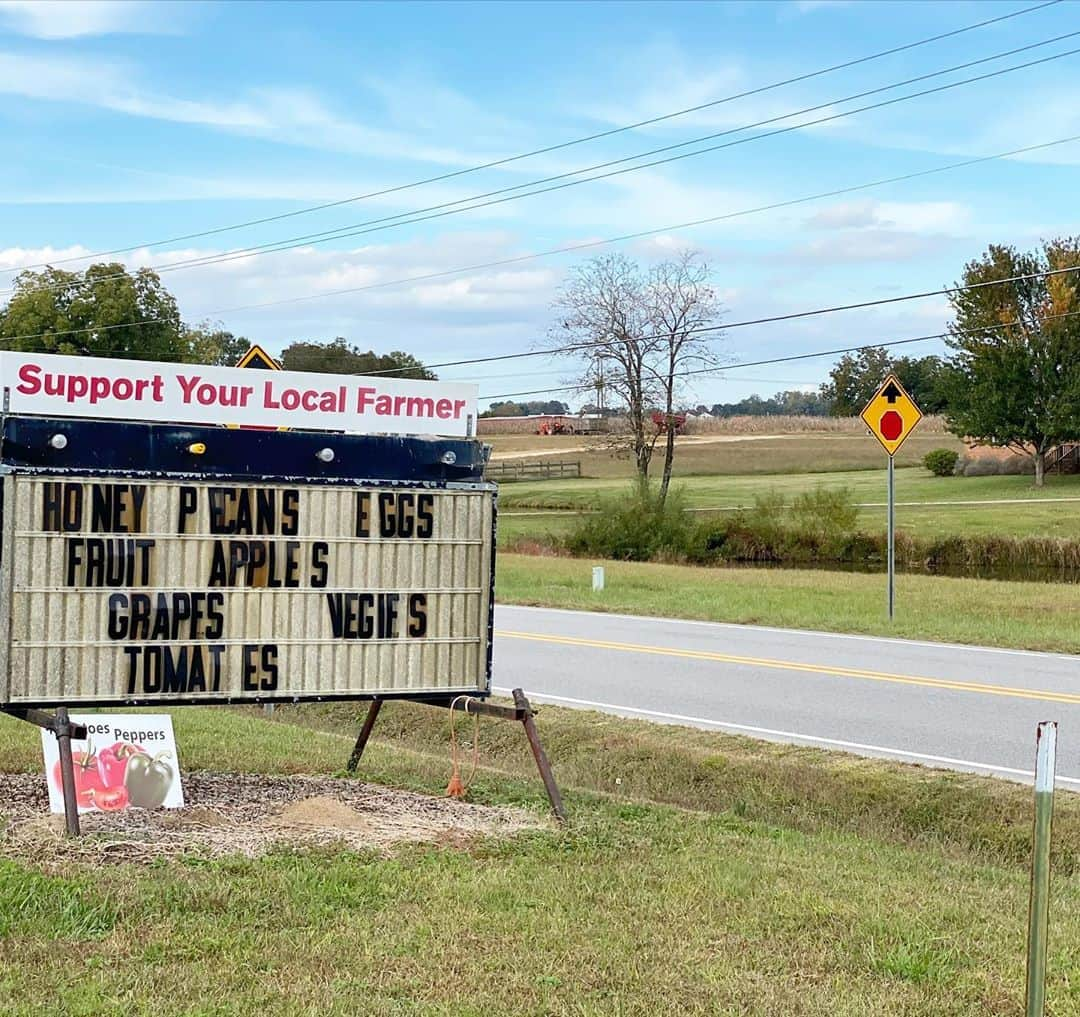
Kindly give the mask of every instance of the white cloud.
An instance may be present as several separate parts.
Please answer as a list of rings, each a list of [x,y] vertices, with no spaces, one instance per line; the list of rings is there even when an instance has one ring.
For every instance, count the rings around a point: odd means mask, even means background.
[[[840,231],[790,251],[786,257],[801,261],[841,263],[890,262],[910,261],[937,254],[961,242],[958,238],[942,234],[932,234],[886,229],[869,228],[865,229]]]
[[[795,0],[793,5],[799,13],[812,13],[823,9],[836,8],[851,6],[852,0]]]
[[[360,123],[329,108],[320,97],[304,87],[251,88],[244,96],[228,100],[179,97],[141,86],[132,68],[88,60],[0,52],[0,93],[36,100],[87,105],[126,115],[206,127],[310,148],[464,167],[489,159],[485,153],[460,149],[455,145],[418,141],[412,133]]]
[[[578,111],[607,125],[618,126],[664,117],[676,109],[694,111],[641,128],[637,131],[737,131],[753,124],[764,124],[763,131],[781,130],[809,124],[839,112],[835,106],[824,102],[815,112],[793,116],[791,112],[816,106],[813,94],[781,90],[733,99],[739,94],[757,89],[767,82],[792,76],[790,66],[774,69],[767,64],[754,67],[752,73],[735,57],[719,56],[711,60],[706,70],[680,47],[669,42],[653,42],[627,57],[615,58],[616,80],[607,93],[623,97],[620,101],[603,100],[586,105]],[[815,124],[814,131],[835,129],[835,124]]]
[[[961,203],[950,201],[906,202],[864,200],[836,203],[823,208],[806,219],[803,226],[814,230],[894,229],[918,232],[945,233],[966,230],[971,226],[971,210]]]
[[[178,31],[181,21],[182,5],[165,2],[139,2],[135,0],[81,0],[75,3],[68,0],[0,0],[0,20],[15,32],[32,37],[52,40],[123,33],[134,34],[172,34]]]

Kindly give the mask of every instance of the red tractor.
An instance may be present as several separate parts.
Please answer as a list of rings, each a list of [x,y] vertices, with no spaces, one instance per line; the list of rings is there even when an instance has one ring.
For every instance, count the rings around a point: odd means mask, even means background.
[[[536,434],[548,436],[553,435],[574,434],[575,430],[574,426],[570,419],[564,416],[545,416],[539,422]]]
[[[659,411],[654,411],[651,415],[651,419],[656,429],[657,433],[664,433],[668,431],[669,427],[677,434],[681,434],[684,430],[687,419],[687,414],[683,412],[673,413],[669,415]]]

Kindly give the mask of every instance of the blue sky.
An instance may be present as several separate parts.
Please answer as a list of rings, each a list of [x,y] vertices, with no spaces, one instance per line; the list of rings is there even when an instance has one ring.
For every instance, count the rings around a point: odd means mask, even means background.
[[[382,4],[46,3],[0,0],[0,290],[18,266],[159,240],[401,185],[705,102],[1000,15],[1035,3],[726,3]],[[407,349],[432,362],[532,348],[552,321],[551,303],[568,267],[585,255],[565,255],[342,295],[327,294],[732,212],[1080,134],[1079,54],[999,78],[599,182],[416,224],[216,265],[161,272],[189,322],[210,317],[276,351],[292,340],[343,337],[363,347]],[[643,239],[611,246],[647,263],[689,245],[708,259],[732,321],[945,286],[991,241],[1031,246],[1042,237],[1080,230],[1076,183],[1080,142],[1038,153]],[[837,103],[846,96],[1080,29],[1080,4],[1070,1],[940,42],[610,138],[449,180],[248,229],[132,251],[122,261],[156,266],[408,212],[823,104],[822,116],[869,102]],[[943,298],[729,332],[718,348],[735,362],[939,331],[949,318]],[[708,403],[820,382],[830,362],[820,361],[731,372],[694,383],[687,400]],[[445,370],[442,376],[478,380],[483,397],[565,383],[567,365],[539,359]],[[879,100],[1079,47],[1080,37],[882,95]],[[236,308],[294,298],[313,298],[259,309]]]

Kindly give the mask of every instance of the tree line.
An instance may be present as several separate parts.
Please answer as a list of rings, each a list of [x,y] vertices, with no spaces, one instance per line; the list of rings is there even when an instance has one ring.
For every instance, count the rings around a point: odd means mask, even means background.
[[[121,263],[99,263],[79,273],[49,267],[40,272],[26,271],[16,277],[12,296],[0,310],[0,348],[28,352],[156,360],[226,366],[235,365],[252,342],[227,330],[221,322],[184,323],[176,300],[153,270],[142,268],[131,274]],[[437,376],[412,355],[398,350],[382,354],[354,346],[341,336],[328,341],[300,340],[286,345],[277,359],[284,369],[343,374],[385,374],[398,377],[433,379]]]
[[[954,315],[948,327],[948,356],[895,357],[884,347],[866,347],[840,358],[817,393],[790,391],[711,407],[715,415],[783,413],[852,415],[859,412],[887,373],[893,371],[925,413],[944,413],[949,429],[967,440],[1033,455],[1037,485],[1042,483],[1046,452],[1065,443],[1080,443],[1080,237],[1059,237],[1026,252],[1008,245],[993,245],[963,268],[959,283],[947,294]],[[547,350],[575,363],[582,389],[592,393],[591,409],[607,414],[618,412],[627,424],[610,439],[633,460],[641,483],[648,483],[654,450],[662,446],[661,501],[670,486],[678,421],[692,384],[686,379],[722,369],[722,313],[709,266],[697,253],[690,252],[644,268],[622,254],[601,255],[571,269],[555,300]],[[216,322],[185,323],[175,300],[152,269],[129,272],[120,263],[98,263],[81,272],[52,268],[20,273],[8,303],[0,308],[0,349],[226,365],[235,364],[250,342]],[[286,369],[335,373],[381,373],[401,377],[433,379],[436,375],[417,358],[401,350],[378,354],[338,337],[328,341],[298,340],[286,345],[279,358]],[[494,403],[488,413],[560,413],[568,410],[564,402]]]

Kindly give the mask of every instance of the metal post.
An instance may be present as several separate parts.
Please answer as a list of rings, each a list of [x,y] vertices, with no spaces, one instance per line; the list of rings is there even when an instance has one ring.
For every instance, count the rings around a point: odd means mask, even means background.
[[[559,789],[551,769],[549,761],[540,741],[531,707],[521,688],[515,688],[512,693],[515,705],[523,714],[522,721],[530,747],[542,778],[553,812],[560,821],[566,821],[566,814]]]
[[[382,699],[373,699],[369,707],[368,712],[355,744],[347,766],[348,772],[355,773],[382,706]]]
[[[894,457],[890,455],[888,461],[888,547],[887,551],[888,585],[888,616],[891,621],[894,616],[895,590],[895,488]]]
[[[73,765],[71,742],[72,729],[66,707],[60,707],[56,710],[53,730],[58,742],[65,814],[66,834],[72,838],[80,835],[77,794]]]
[[[1029,913],[1026,995],[1026,1017],[1044,1017],[1050,875],[1050,856],[1056,759],[1057,722],[1043,722],[1038,725],[1035,777],[1035,809],[1033,842],[1031,891]]]

